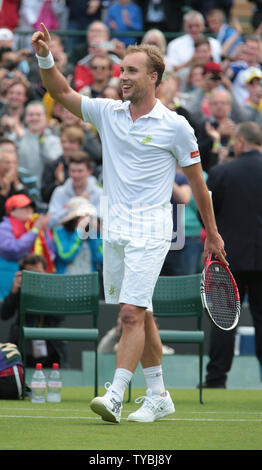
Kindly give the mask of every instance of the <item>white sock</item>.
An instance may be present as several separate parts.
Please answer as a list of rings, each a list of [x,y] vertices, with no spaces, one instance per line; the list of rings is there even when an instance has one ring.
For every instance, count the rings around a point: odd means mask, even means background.
[[[151,367],[147,368],[144,368],[143,371],[147,386],[147,388],[151,389],[152,393],[153,394],[160,395],[165,393],[165,388],[163,380],[162,370],[162,366],[160,365],[158,366]]]
[[[133,374],[132,372],[126,369],[121,368],[117,368],[115,371],[114,377],[111,388],[117,392],[121,399],[122,401],[124,396],[125,391],[128,386],[130,381],[131,381]]]

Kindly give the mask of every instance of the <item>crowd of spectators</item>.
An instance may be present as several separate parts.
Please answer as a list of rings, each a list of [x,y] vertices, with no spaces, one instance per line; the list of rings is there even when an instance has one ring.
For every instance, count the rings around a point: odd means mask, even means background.
[[[103,183],[103,168],[101,143],[96,129],[72,114],[53,100],[42,85],[37,63],[30,43],[31,35],[42,19],[51,30],[51,49],[56,65],[77,92],[92,97],[122,99],[119,85],[120,65],[127,45],[137,43],[153,44],[159,47],[165,57],[166,69],[162,82],[157,90],[157,97],[170,109],[185,116],[194,128],[199,145],[205,179],[213,166],[225,164],[234,158],[232,143],[236,124],[245,121],[262,122],[262,58],[261,23],[255,25],[250,17],[250,34],[244,33],[239,19],[231,16],[234,1],[187,1],[155,0],[141,1],[121,0],[115,1],[81,0],[2,0],[0,9],[0,232],[9,233],[9,242],[0,243],[0,270],[11,272],[9,277],[0,274],[1,299],[11,290],[15,270],[18,266],[19,256],[34,252],[45,255],[35,240],[53,239],[50,254],[54,271],[69,272],[68,265],[80,251],[85,254],[87,272],[102,269],[102,259],[100,233],[99,204]],[[181,250],[188,262],[177,261],[177,271],[172,269],[172,274],[185,274],[198,271],[200,267],[202,241],[201,236],[202,230],[186,179],[178,172],[172,199],[173,203],[186,204],[186,246],[191,256]],[[78,239],[77,225],[83,218],[90,218],[95,212],[98,216],[97,237],[99,244]],[[10,207],[10,197],[23,194],[23,202],[15,200]],[[75,210],[75,201],[81,201],[81,210]],[[197,255],[193,264],[189,262],[195,249]],[[21,222],[13,222],[18,212]],[[18,247],[15,254],[10,252],[12,246]],[[20,250],[30,238],[25,250]],[[74,261],[74,273],[79,264]],[[43,223],[42,215],[48,216]]]
[[[120,64],[128,45],[136,43],[155,44],[160,48],[165,58],[166,70],[163,80],[157,91],[158,98],[171,109],[185,116],[193,127],[198,138],[203,169],[206,175],[212,166],[223,163],[233,158],[232,143],[236,124],[249,119],[260,124],[262,113],[262,85],[260,24],[255,31],[250,18],[250,35],[244,35],[238,19],[230,16],[234,1],[184,1],[174,2],[167,0],[136,1],[126,0],[111,1],[89,0],[4,0],[1,5],[0,20],[0,207],[1,224],[7,216],[5,202],[15,194],[21,193],[29,197],[34,206],[34,214],[49,213],[48,227],[53,232],[62,222],[66,215],[68,201],[77,197],[86,198],[96,210],[99,217],[99,202],[103,184],[102,148],[98,133],[92,126],[82,121],[53,100],[43,87],[30,42],[31,34],[43,20],[55,31],[51,33],[51,49],[57,66],[74,89],[80,93],[92,97],[122,99],[119,84]],[[174,186],[172,202],[186,204],[189,212],[190,195],[185,192],[186,181],[179,171]],[[195,224],[198,238],[202,231],[195,213]],[[9,261],[5,250],[0,250],[0,258]],[[179,33],[167,38],[165,32]]]

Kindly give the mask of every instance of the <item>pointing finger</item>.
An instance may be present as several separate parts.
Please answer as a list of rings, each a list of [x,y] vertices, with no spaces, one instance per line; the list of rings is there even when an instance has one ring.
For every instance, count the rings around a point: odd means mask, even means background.
[[[45,23],[41,23],[42,31],[43,31],[45,40],[50,41],[51,39],[50,35],[48,30],[44,24]]]

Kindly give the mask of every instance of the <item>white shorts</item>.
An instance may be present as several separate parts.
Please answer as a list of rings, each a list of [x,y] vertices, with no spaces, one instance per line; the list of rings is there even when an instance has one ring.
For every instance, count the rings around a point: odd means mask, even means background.
[[[103,271],[105,299],[107,303],[125,303],[141,307],[145,307],[148,311],[153,311],[152,304],[152,298],[156,282],[159,276],[161,269],[170,246],[170,241],[165,240],[139,239],[126,239],[111,235],[107,240],[103,240]]]

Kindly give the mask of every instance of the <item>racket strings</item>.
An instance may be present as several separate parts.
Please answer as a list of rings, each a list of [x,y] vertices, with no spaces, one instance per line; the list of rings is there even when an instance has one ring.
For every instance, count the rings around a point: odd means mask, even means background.
[[[231,328],[235,324],[238,313],[238,303],[235,297],[235,294],[232,282],[227,272],[222,266],[212,262],[206,273],[205,280],[205,288],[206,300],[209,312],[215,323],[222,328],[227,329]]]

